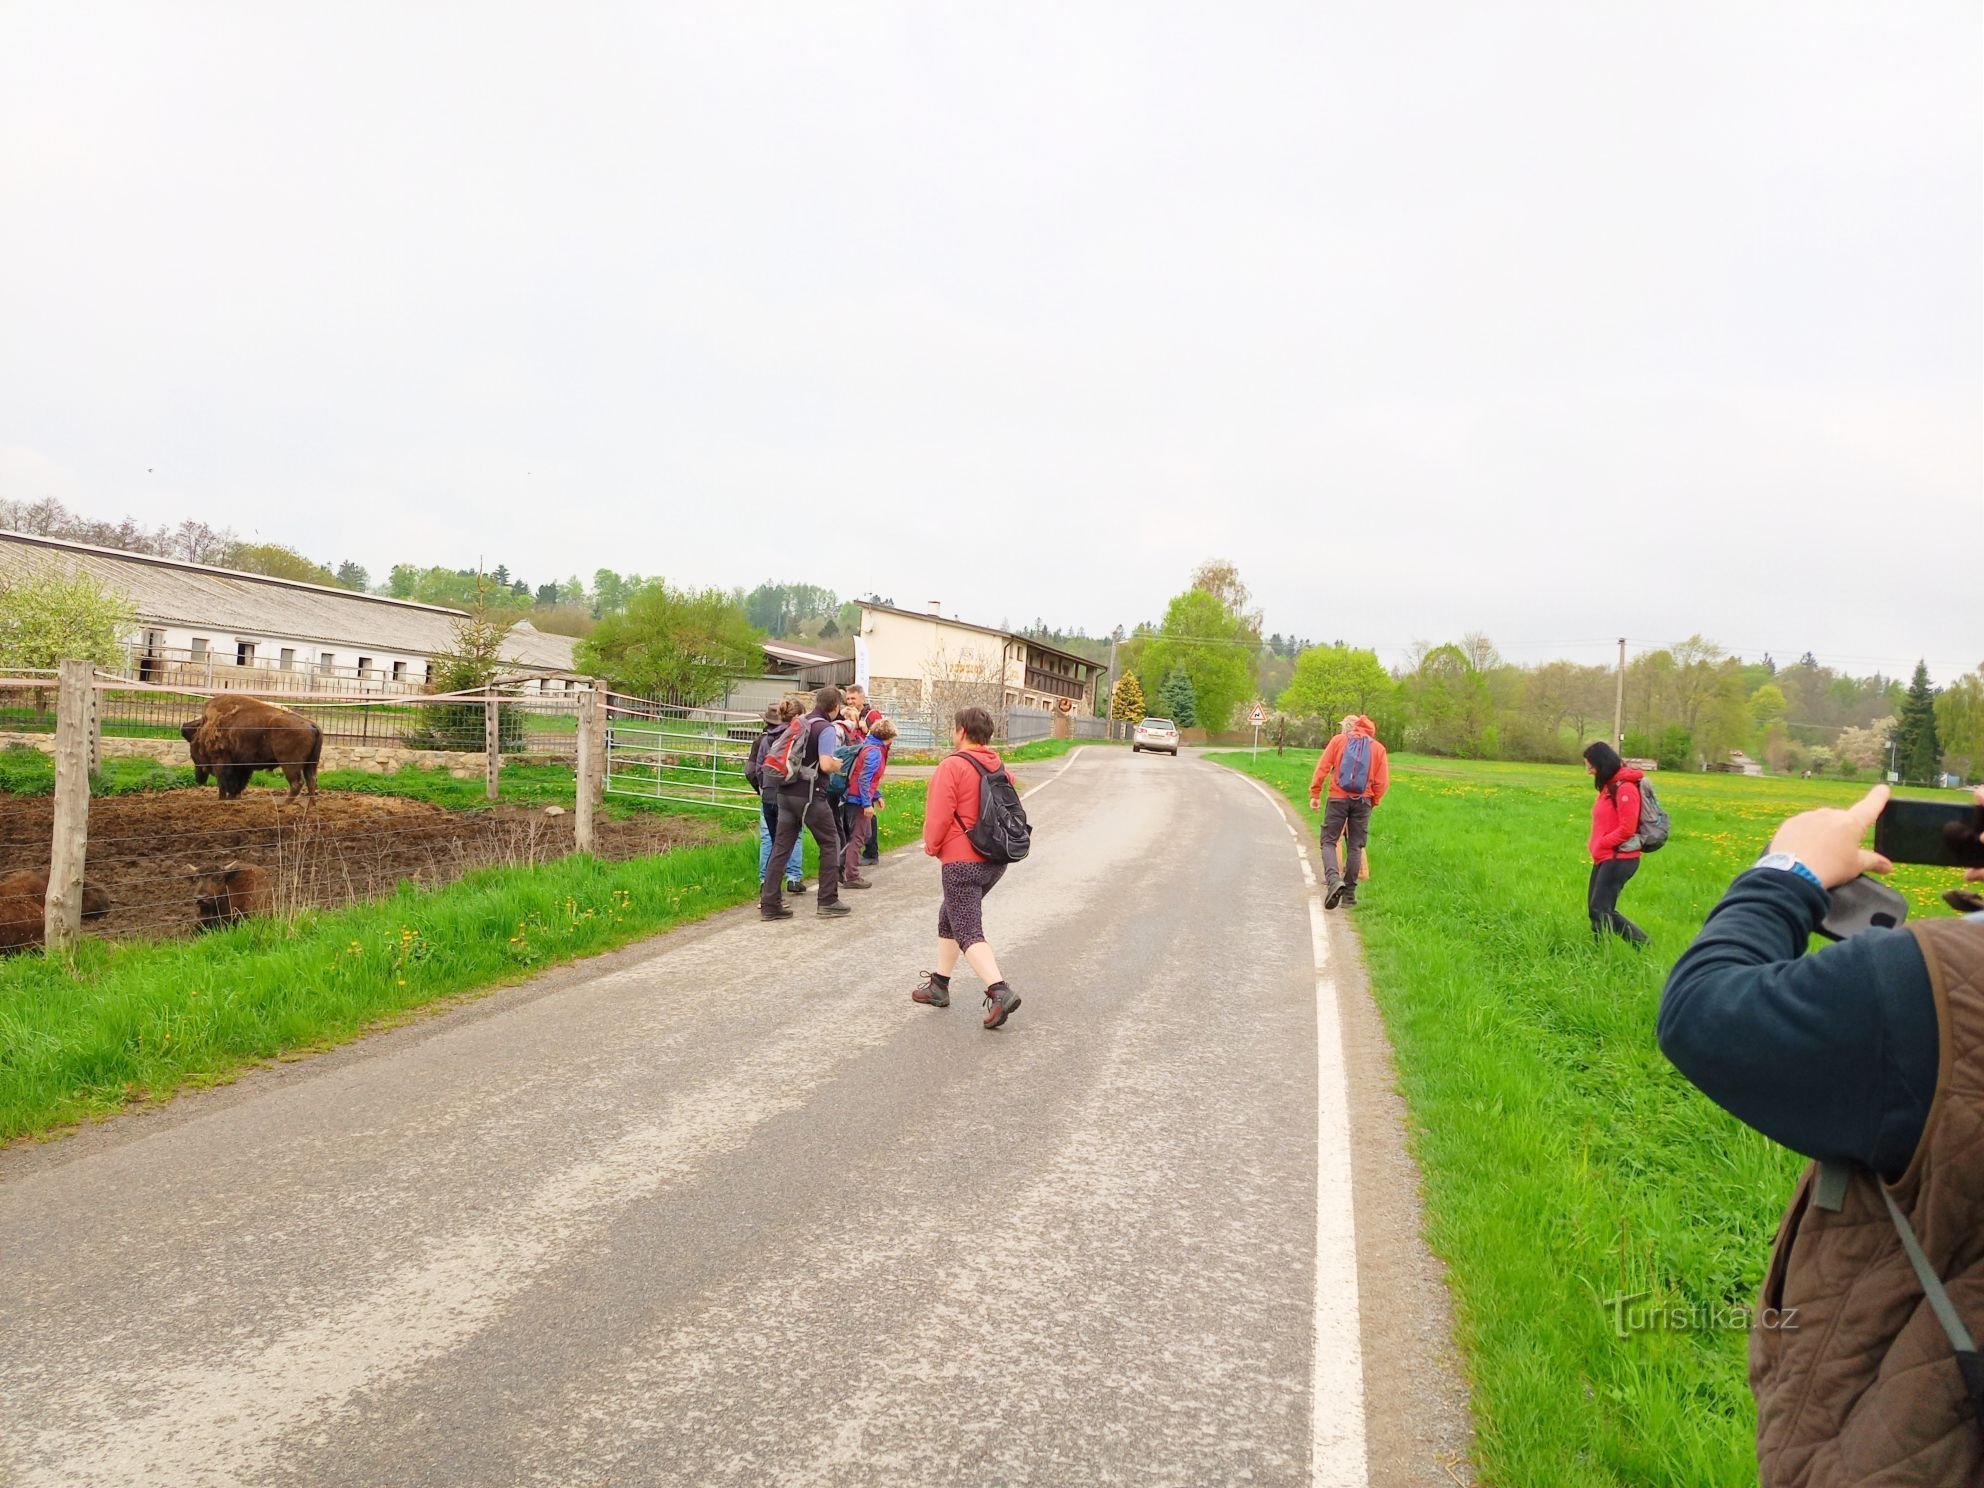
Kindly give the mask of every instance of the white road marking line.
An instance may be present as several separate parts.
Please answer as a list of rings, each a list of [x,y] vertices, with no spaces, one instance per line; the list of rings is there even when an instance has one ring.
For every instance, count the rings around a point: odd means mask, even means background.
[[[1061,769],[1051,776],[1022,793],[1021,798],[1023,800],[1035,794],[1058,780],[1072,769],[1076,760],[1081,756],[1082,750],[1070,750]]]
[[[1280,798],[1256,780],[1241,776],[1268,800],[1295,841],[1308,899],[1316,993],[1318,1088],[1317,1200],[1312,1395],[1311,1482],[1319,1488],[1364,1488],[1369,1482],[1347,1083],[1336,985],[1331,974],[1328,926],[1308,848],[1280,809]]]

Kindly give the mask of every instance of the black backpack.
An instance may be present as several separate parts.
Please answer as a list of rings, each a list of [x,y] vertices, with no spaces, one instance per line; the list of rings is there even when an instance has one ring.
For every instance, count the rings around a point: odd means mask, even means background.
[[[979,813],[977,822],[965,831],[972,846],[985,860],[997,863],[1018,862],[1026,857],[1030,849],[1031,828],[1016,790],[1004,768],[989,769],[973,756],[961,751],[954,757],[963,758],[979,774]],[[954,812],[954,818],[963,826],[961,814]]]

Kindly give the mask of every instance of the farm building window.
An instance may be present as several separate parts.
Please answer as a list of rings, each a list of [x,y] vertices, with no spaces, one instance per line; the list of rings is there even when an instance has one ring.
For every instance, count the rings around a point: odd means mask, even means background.
[[[329,672],[335,669],[335,653],[320,653],[319,664],[322,670]]]
[[[287,672],[294,669],[296,654],[294,648],[281,648],[279,661],[280,669]]]
[[[402,660],[396,660],[391,663],[392,679],[397,682],[405,680],[407,663]]]
[[[360,656],[357,663],[358,676],[362,679],[369,678],[374,674],[373,659],[368,657]]]
[[[242,667],[251,667],[255,662],[256,643],[241,641],[236,644],[236,665]]]
[[[193,637],[191,643],[191,657],[193,661],[198,662],[206,659],[209,645],[209,638]]]

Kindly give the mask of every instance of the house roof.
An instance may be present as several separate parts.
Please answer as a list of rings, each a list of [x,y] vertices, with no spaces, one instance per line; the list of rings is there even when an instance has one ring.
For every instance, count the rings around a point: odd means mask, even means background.
[[[761,649],[770,657],[800,667],[819,665],[845,659],[837,654],[780,640],[767,640],[761,644]]]
[[[453,645],[452,625],[464,613],[455,609],[7,531],[0,531],[0,575],[49,571],[81,572],[128,599],[141,622],[264,639],[327,643],[344,649],[394,651],[420,655],[441,655]],[[572,672],[574,639],[538,631],[525,620],[517,625],[505,642],[505,661],[525,668]]]
[[[1020,642],[1036,650],[1047,652],[1074,662],[1097,672],[1105,669],[1103,663],[1022,634],[967,622],[945,615],[868,602],[859,602],[859,609],[897,615],[907,618],[942,624],[997,636],[1005,640]]]

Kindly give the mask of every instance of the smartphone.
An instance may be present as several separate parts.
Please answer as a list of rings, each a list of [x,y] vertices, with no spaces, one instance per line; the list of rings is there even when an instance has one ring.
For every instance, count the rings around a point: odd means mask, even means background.
[[[1863,875],[1830,891],[1828,913],[1818,928],[1821,935],[1833,940],[1842,940],[1871,929],[1899,927],[1908,915],[1908,902],[1897,890],[1868,876]]]
[[[1984,867],[1984,844],[1979,835],[1984,829],[1984,807],[1964,802],[1892,799],[1877,818],[1874,831],[1874,849],[1893,862],[1953,867]]]

